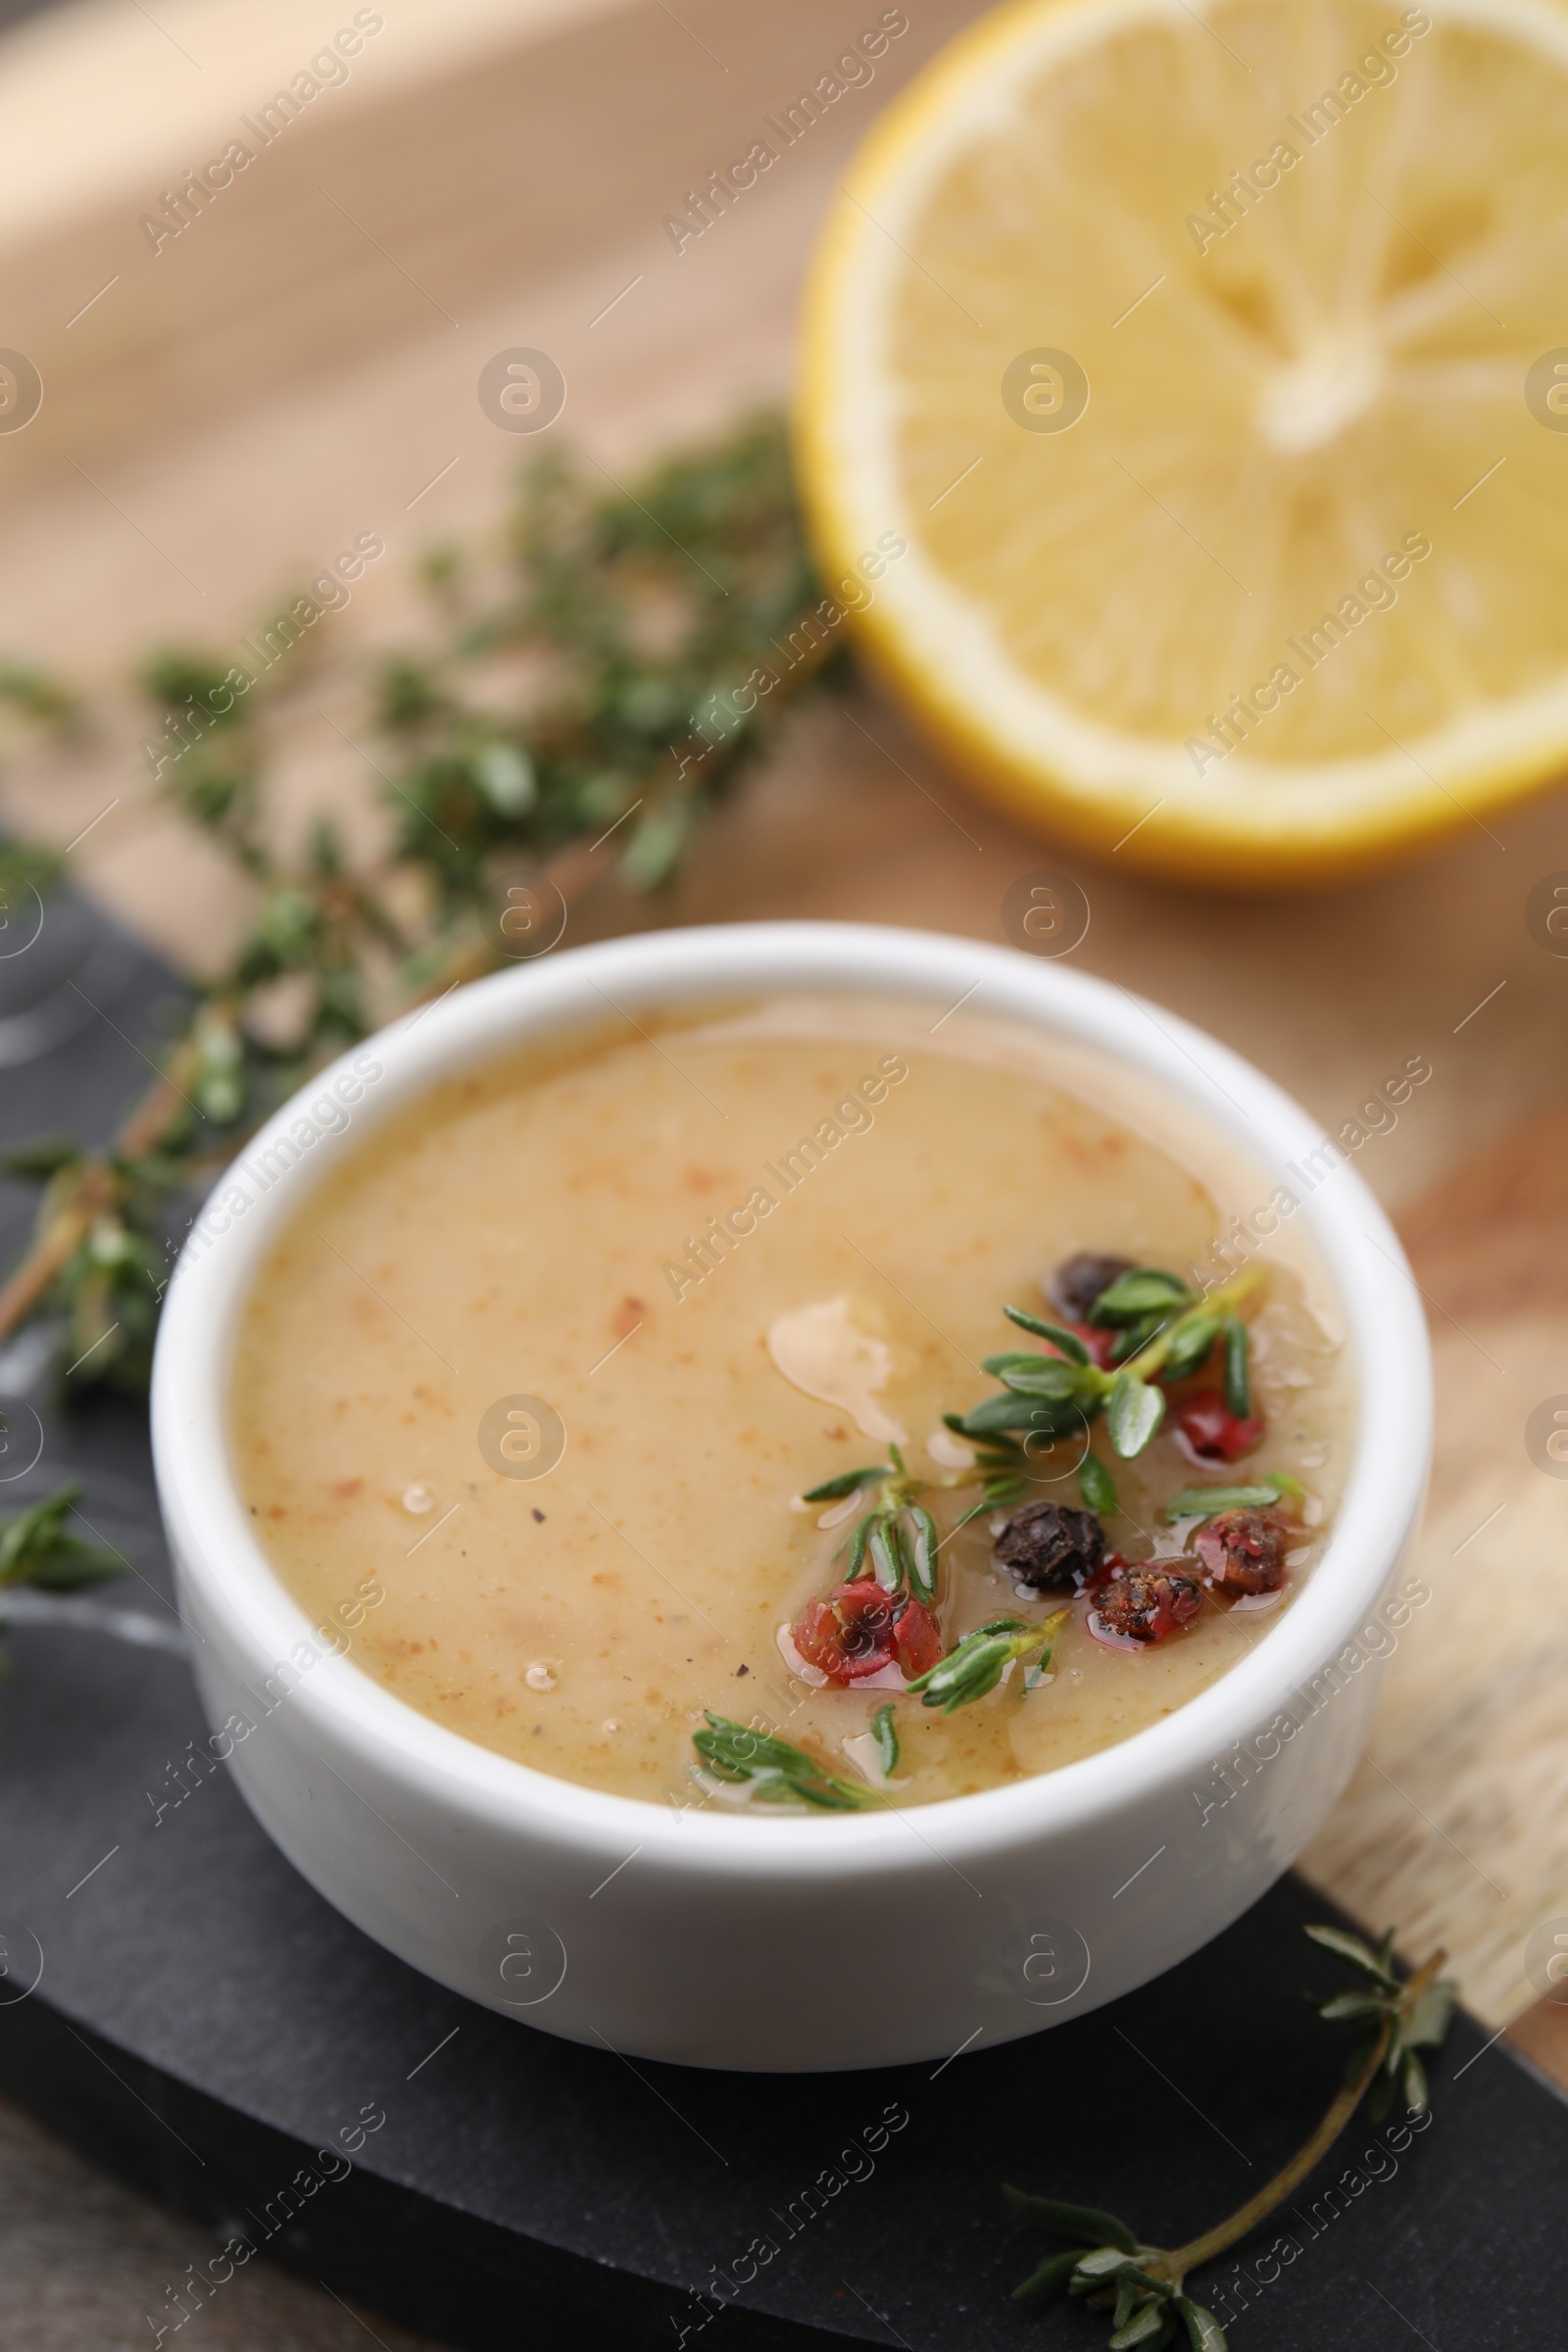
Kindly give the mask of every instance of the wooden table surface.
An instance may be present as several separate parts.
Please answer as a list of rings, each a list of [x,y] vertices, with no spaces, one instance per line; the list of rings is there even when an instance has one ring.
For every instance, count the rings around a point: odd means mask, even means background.
[[[429,541],[492,525],[518,449],[480,413],[473,384],[486,358],[519,342],[553,352],[570,386],[561,432],[610,470],[788,386],[797,291],[815,225],[851,146],[882,98],[974,11],[952,0],[918,10],[868,91],[851,92],[750,203],[678,258],[660,224],[684,192],[830,60],[846,27],[825,0],[761,14],[737,1],[398,0],[352,73],[177,242],[152,255],[138,217],[353,15],[293,0],[164,0],[155,19],[130,0],[86,0],[21,24],[0,45],[0,255],[9,301],[4,338],[41,367],[46,405],[27,432],[0,437],[0,644],[106,687],[156,638],[237,636],[264,601],[368,528],[387,541],[296,698],[280,771],[286,822],[327,804],[369,837],[375,777],[327,721],[364,740],[364,656],[418,626],[412,560]],[[1446,1941],[1473,2008],[1568,2082],[1561,2009],[1538,2008],[1522,1956],[1532,1929],[1568,1911],[1567,1483],[1541,1475],[1523,1446],[1531,1408],[1568,1388],[1568,1106],[1562,1058],[1568,964],[1538,947],[1524,921],[1531,885],[1568,861],[1568,803],[1555,796],[1403,871],[1314,897],[1235,902],[1070,858],[1093,906],[1077,964],[1168,1004],[1265,1066],[1333,1130],[1411,1054],[1435,1073],[1355,1164],[1401,1224],[1429,1308],[1440,1384],[1440,1446],[1417,1567],[1432,1590],[1390,1664],[1369,1757],[1302,1867],[1369,1927],[1396,1919],[1410,1948]],[[573,915],[574,938],[625,924],[810,914],[911,924],[997,940],[1006,886],[1060,855],[972,800],[880,698],[858,689],[853,710],[825,703],[801,715],[767,770],[712,823],[676,894],[653,908],[605,893]],[[74,880],[178,963],[210,966],[244,914],[243,895],[156,803],[124,706],[92,745],[18,760],[0,783],[0,820],[64,843],[98,818],[71,864]],[[120,2193],[15,2118],[0,2118],[0,2207],[14,2244],[7,2284],[21,2343],[84,2349],[145,2343],[145,2311],[200,2236]],[[355,2315],[259,2266],[205,2324],[211,2343],[323,2348],[365,2340]]]

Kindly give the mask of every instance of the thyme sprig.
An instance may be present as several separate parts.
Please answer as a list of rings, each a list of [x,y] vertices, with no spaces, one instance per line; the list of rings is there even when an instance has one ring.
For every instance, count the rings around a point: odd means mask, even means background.
[[[607,868],[637,893],[668,880],[710,807],[775,736],[782,715],[834,662],[842,633],[812,572],[795,504],[783,420],[766,415],[656,466],[624,492],[552,455],[525,472],[499,550],[441,548],[423,567],[436,613],[429,647],[377,663],[366,721],[384,781],[384,837],[361,857],[328,818],[284,842],[270,778],[295,730],[320,731],[320,634],[288,645],[275,661],[202,646],[168,649],[141,665],[144,750],[168,803],[241,873],[257,909],[240,947],[155,1054],[158,1077],[103,1149],[53,1137],[13,1153],[10,1167],[43,1187],[31,1246],[0,1290],[0,1339],[34,1316],[52,1320],[74,1382],[144,1392],[168,1261],[198,1196],[260,1121],[315,1070],[383,1021],[542,943],[539,907],[574,899]],[[31,727],[74,725],[80,698],[30,670],[0,664],[0,705]],[[0,846],[0,909],[56,880],[59,861],[24,845]]]
[[[1161,2352],[1184,2330],[1192,2352],[1226,2352],[1226,2338],[1215,2316],[1185,2292],[1188,2277],[1248,2235],[1304,2180],[1367,2099],[1369,2112],[1380,2121],[1398,2082],[1410,2113],[1424,2113],[1430,2101],[1419,2050],[1442,2046],[1451,2018],[1458,1986],[1439,1975],[1445,1956],[1440,1950],[1402,1983],[1394,1969],[1395,1931],[1390,1929],[1376,1949],[1359,1937],[1333,1927],[1313,1925],[1304,1929],[1308,1938],[1355,1968],[1364,1983],[1356,1989],[1313,2000],[1326,2022],[1355,2022],[1364,2029],[1351,2052],[1342,2086],[1306,2142],[1252,2198],[1214,2228],[1174,2250],[1143,2241],[1125,2221],[1100,2209],[1030,2195],[1007,2184],[1003,2192],[1015,2212],[1068,2244],[1069,2250],[1050,2255],[1013,2292],[1013,2301],[1032,2305],[1063,2291],[1110,2314],[1109,2352]]]
[[[1298,1482],[1285,1473],[1267,1473],[1252,1481],[1224,1485],[1196,1486],[1181,1490],[1161,1506],[1161,1515],[1168,1523],[1195,1517],[1208,1518],[1225,1511],[1268,1508],[1278,1504],[1288,1495],[1298,1501],[1303,1500],[1303,1491]]]
[[[1374,2070],[1367,2111],[1375,2123],[1386,2115],[1397,2081],[1408,2111],[1424,2114],[1429,2103],[1427,2081],[1419,2050],[1440,2047],[1446,2034],[1457,1996],[1457,1984],[1438,1977],[1442,1953],[1402,1984],[1394,1968],[1395,1930],[1389,1930],[1375,1951],[1361,1938],[1333,1927],[1313,1926],[1304,1931],[1313,1941],[1348,1963],[1367,1982],[1359,1988],[1312,2001],[1326,2022],[1355,2022],[1364,2030],[1347,2064],[1347,2085],[1359,2082],[1368,2065]]]
[[[24,1584],[46,1592],[65,1592],[117,1577],[124,1571],[125,1562],[116,1553],[73,1535],[64,1524],[82,1494],[80,1483],[71,1483],[0,1523],[0,1590]]]
[[[821,1810],[853,1811],[887,1801],[867,1783],[856,1783],[836,1777],[801,1746],[778,1737],[705,1710],[705,1725],[693,1733],[693,1743],[708,1770],[718,1780],[732,1786],[749,1786],[757,1802],[801,1802]],[[892,1748],[897,1761],[896,1737]],[[878,1746],[885,1753],[885,1738]]]
[[[116,1553],[74,1535],[65,1524],[83,1491],[79,1483],[71,1483],[0,1522],[0,1592],[23,1585],[50,1593],[67,1593],[122,1575],[127,1564]],[[11,1671],[5,1653],[0,1650],[0,1675]],[[4,1419],[0,1416],[0,1434],[4,1433]]]
[[[1101,1366],[1079,1330],[1007,1303],[1002,1313],[1054,1352],[1008,1350],[984,1359],[984,1369],[1003,1380],[1003,1390],[963,1414],[944,1413],[944,1424],[974,1446],[970,1464],[933,1482],[911,1474],[899,1444],[889,1444],[889,1460],[839,1471],[797,1498],[805,1505],[867,1502],[835,1553],[846,1589],[870,1579],[895,1600],[895,1615],[916,1601],[929,1610],[936,1601],[940,1550],[977,1516],[1015,1503],[1037,1481],[1030,1442],[1084,1434],[1077,1483],[1085,1509],[1102,1517],[1119,1508],[1114,1479],[1087,1442],[1091,1421],[1103,1413],[1116,1453],[1127,1459],[1142,1451],[1159,1425],[1166,1401],[1158,1380],[1184,1378],[1204,1364],[1222,1341],[1227,1398],[1250,1405],[1248,1328],[1238,1311],[1263,1278],[1251,1267],[1204,1297],[1162,1268],[1125,1268],[1101,1290],[1089,1308],[1089,1324],[1114,1332],[1123,1360],[1113,1369]],[[905,1683],[904,1692],[948,1715],[992,1693],[1015,1662],[1028,1660],[1023,1687],[1033,1690],[1048,1669],[1064,1608],[1037,1622],[998,1616],[962,1638],[932,1665]],[[711,1762],[717,1738],[728,1768],[782,1798],[828,1804],[841,1785],[805,1751],[780,1742],[762,1758],[737,1749],[722,1719],[710,1716],[708,1731],[693,1735],[699,1753]],[[1208,1517],[1242,1499],[1272,1502],[1300,1488],[1278,1474],[1250,1487],[1190,1489],[1177,1498],[1187,1516]],[[980,1496],[941,1539],[924,1495],[977,1485]],[[892,1704],[878,1708],[871,1727],[885,1780],[900,1752]],[[848,1591],[817,1607],[811,1642],[822,1640],[821,1619],[847,1627]],[[862,1672],[879,1659],[861,1648]],[[920,1638],[940,1639],[928,1623]]]
[[[1115,1482],[1086,1441],[1090,1422],[1103,1412],[1115,1450],[1126,1459],[1142,1451],[1159,1425],[1166,1401],[1156,1379],[1185,1377],[1203,1363],[1223,1337],[1228,1396],[1248,1401],[1248,1329],[1237,1311],[1262,1279],[1251,1267],[1203,1298],[1162,1268],[1131,1268],[1114,1277],[1092,1302],[1090,1320],[1127,1343],[1116,1370],[1098,1365],[1081,1332],[1008,1303],[1004,1317],[1054,1351],[1007,1351],[985,1358],[984,1369],[1003,1380],[1003,1390],[963,1414],[946,1413],[944,1423],[975,1446],[971,1464],[935,1482],[913,1476],[898,1444],[889,1445],[889,1460],[847,1468],[808,1490],[799,1499],[808,1505],[867,1500],[835,1553],[847,1586],[869,1577],[891,1596],[905,1592],[928,1607],[936,1602],[941,1547],[979,1515],[1013,1504],[1036,1481],[1029,1441],[1085,1433],[1077,1479],[1085,1509],[1103,1516],[1119,1508]],[[1062,1609],[1037,1622],[999,1616],[964,1636],[936,1663],[905,1684],[905,1693],[946,1714],[989,1696],[1015,1662],[1028,1660],[1024,1689],[1034,1688],[1049,1666],[1055,1635],[1068,1611]],[[782,1749],[746,1774],[781,1798],[833,1788],[833,1778],[798,1748],[794,1769],[786,1768]],[[1232,1494],[1275,1501],[1296,1482],[1276,1476],[1252,1488],[1189,1490],[1179,1500],[1202,1517],[1231,1506]],[[977,1485],[981,1494],[942,1539],[924,1495]],[[885,1778],[899,1749],[893,1708],[887,1704],[872,1719]],[[709,1755],[714,1733],[695,1734],[699,1754]],[[732,1745],[724,1751],[732,1770],[744,1761]]]
[[[924,1707],[940,1707],[946,1715],[986,1695],[998,1686],[1010,1663],[1032,1656],[1031,1681],[1049,1667],[1054,1636],[1068,1613],[1065,1608],[1031,1626],[1014,1617],[994,1618],[959,1641],[937,1665],[907,1684],[907,1692],[920,1694]]]
[[[1164,1420],[1166,1398],[1158,1380],[1184,1378],[1201,1365],[1222,1334],[1225,1342],[1225,1395],[1231,1411],[1250,1401],[1248,1326],[1236,1311],[1262,1280],[1258,1269],[1250,1267],[1204,1296],[1193,1292],[1175,1275],[1158,1268],[1137,1268],[1122,1274],[1100,1294],[1090,1310],[1090,1323],[1114,1331],[1110,1368],[1098,1365],[1078,1336],[1011,1304],[1003,1311],[1016,1325],[1050,1341],[1059,1353],[1004,1352],[984,1359],[983,1368],[1003,1381],[1003,1390],[961,1415],[944,1416],[955,1433],[995,1446],[1000,1439],[1022,1451],[1031,1436],[1054,1440],[1077,1434],[1103,1413],[1112,1448],[1124,1460],[1143,1453]],[[1102,1494],[1110,1476],[1100,1464],[1089,1480]]]
[[[839,1551],[846,1556],[845,1578],[851,1582],[861,1576],[868,1556],[874,1578],[887,1591],[894,1593],[906,1586],[922,1602],[929,1603],[936,1597],[939,1538],[934,1517],[919,1498],[930,1483],[915,1478],[908,1470],[899,1445],[890,1445],[891,1463],[847,1471],[805,1493],[800,1499],[807,1504],[847,1499],[851,1494],[876,1487],[880,1490],[872,1509],[860,1517]]]
[[[705,1767],[725,1784],[750,1786],[758,1802],[804,1802],[820,1810],[853,1810],[888,1801],[880,1788],[837,1777],[801,1745],[705,1709],[705,1724],[693,1733],[693,1744]],[[1016,1618],[996,1618],[965,1637],[937,1665],[906,1686],[906,1694],[920,1694],[924,1707],[940,1707],[946,1715],[984,1696],[998,1685],[1011,1662],[1030,1657],[1032,1677],[1049,1667],[1053,1640],[1068,1612],[1064,1608],[1033,1627]],[[874,1710],[870,1730],[884,1779],[896,1772],[901,1753],[894,1703],[888,1700]]]

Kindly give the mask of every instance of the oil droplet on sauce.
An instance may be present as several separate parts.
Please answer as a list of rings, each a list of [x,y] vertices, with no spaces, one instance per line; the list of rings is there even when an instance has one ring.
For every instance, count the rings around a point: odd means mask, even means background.
[[[884,1443],[907,1444],[907,1433],[875,1399],[892,1375],[893,1353],[887,1343],[858,1328],[851,1318],[853,1299],[841,1297],[791,1310],[773,1320],[766,1334],[767,1350],[776,1369],[802,1393],[848,1412],[865,1437]]]

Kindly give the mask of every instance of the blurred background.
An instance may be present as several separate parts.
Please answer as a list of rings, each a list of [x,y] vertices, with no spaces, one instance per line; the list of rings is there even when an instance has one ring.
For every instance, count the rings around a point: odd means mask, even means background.
[[[356,543],[381,547],[312,629],[308,662],[281,702],[267,823],[287,844],[327,810],[349,844],[373,845],[396,820],[371,728],[375,665],[430,636],[429,550],[496,538],[524,450],[479,396],[486,366],[516,348],[549,353],[566,386],[550,437],[617,485],[659,455],[790,395],[800,292],[823,212],[879,107],[978,11],[961,0],[922,0],[865,86],[850,90],[714,233],[677,251],[663,220],[843,44],[841,1],[596,0],[89,0],[31,7],[0,4],[0,343],[38,370],[44,402],[26,430],[0,432],[0,660],[64,675],[93,697],[93,724],[59,738],[17,725],[0,785],[0,829],[67,853],[66,877],[98,914],[189,976],[219,970],[255,915],[255,888],[169,804],[131,679],[158,646],[226,647]],[[1528,1413],[1565,1387],[1563,959],[1527,917],[1532,891],[1568,860],[1563,801],[1550,796],[1388,876],[1272,903],[1157,883],[1080,857],[980,806],[865,678],[850,672],[799,712],[702,831],[669,890],[650,898],[591,872],[572,896],[571,940],[632,925],[816,914],[1004,938],[1007,891],[1034,871],[1069,869],[1091,910],[1075,962],[1176,1008],[1262,1064],[1334,1131],[1413,1055],[1434,1075],[1356,1156],[1360,1172],[1400,1220],[1431,1308],[1445,1417],[1422,1568],[1437,1597],[1393,1664],[1376,1752],[1305,1866],[1351,1913],[1399,1918],[1414,1943],[1445,1938],[1478,2014],[1567,2073],[1553,2009],[1539,2007],[1520,1955],[1538,1921],[1568,1906],[1559,1720],[1568,1633],[1533,1568],[1561,1545],[1563,1491],[1525,1452]],[[16,2115],[0,2115],[10,2334],[39,2351],[109,2352],[146,2340],[142,2316],[205,2239],[99,2180]],[[257,2266],[202,2323],[212,2346],[351,2346],[368,2324],[310,2286]],[[171,235],[167,198],[348,27],[336,70],[230,183]]]
[[[233,644],[264,610],[368,532],[386,546],[316,634],[308,710],[276,767],[278,822],[299,831],[313,807],[367,824],[384,797],[370,763],[328,723],[363,741],[368,652],[416,644],[430,622],[416,567],[430,546],[496,534],[527,442],[495,424],[476,395],[486,362],[519,345],[553,354],[568,391],[549,435],[625,481],[639,462],[789,393],[800,291],[824,208],[878,108],[978,10],[941,0],[710,234],[675,252],[663,219],[843,42],[828,0],[761,18],[732,0],[621,7],[582,0],[406,0],[249,169],[155,253],[142,220],[320,50],[339,19],[298,0],[158,7],[107,0],[26,12],[5,37],[0,154],[8,341],[34,362],[47,390],[34,422],[0,439],[0,649],[110,693],[160,643]],[[1412,1053],[1442,1049],[1442,1079],[1366,1170],[1386,1199],[1555,1092],[1559,969],[1525,928],[1528,887],[1559,860],[1560,807],[1547,801],[1389,879],[1266,906],[1150,886],[1100,866],[1082,961],[1168,1001],[1264,1062],[1329,1119]],[[886,712],[875,741],[820,707],[701,844],[675,900],[583,912],[576,924],[820,912],[998,935],[1006,884],[1050,854],[944,782],[934,802],[931,757]],[[249,909],[229,862],[197,851],[138,751],[145,728],[127,706],[122,734],[12,760],[0,790],[7,825],[63,846],[91,824],[70,866],[74,880],[183,968],[220,963]],[[1507,981],[1507,1018],[1453,1027],[1498,981]]]

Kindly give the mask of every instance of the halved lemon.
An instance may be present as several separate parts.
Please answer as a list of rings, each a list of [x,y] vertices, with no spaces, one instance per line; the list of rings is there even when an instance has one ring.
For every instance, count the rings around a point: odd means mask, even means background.
[[[1148,868],[1217,881],[1284,886],[1356,872],[1488,817],[1568,766],[1568,14],[1549,0],[1461,0],[1439,9],[1365,0],[1029,0],[987,19],[947,50],[882,118],[855,163],[829,223],[809,292],[797,443],[810,527],[836,596],[857,610],[870,654],[979,786],[1046,827]]]

